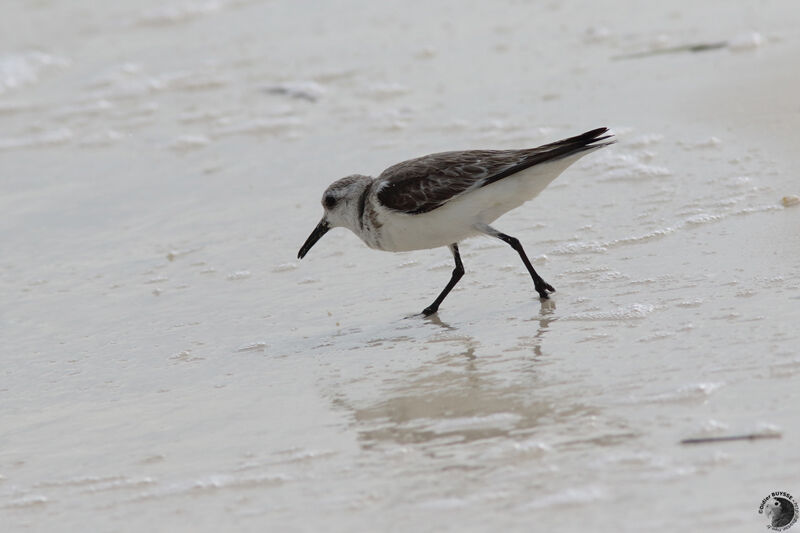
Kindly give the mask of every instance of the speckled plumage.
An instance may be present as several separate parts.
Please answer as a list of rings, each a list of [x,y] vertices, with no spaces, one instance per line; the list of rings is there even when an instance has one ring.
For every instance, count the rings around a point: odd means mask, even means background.
[[[310,248],[332,227],[346,227],[360,237],[369,247],[387,251],[405,251],[443,246],[449,246],[457,264],[451,281],[436,301],[425,310],[424,314],[435,312],[439,304],[464,273],[457,245],[460,240],[480,234],[496,237],[511,245],[520,255],[533,279],[537,291],[543,299],[556,290],[537,275],[518,240],[488,226],[497,218],[538,195],[546,186],[570,165],[589,152],[613,143],[606,128],[599,128],[577,136],[534,148],[515,150],[477,150],[442,152],[405,161],[389,167],[376,178],[359,175],[351,175],[336,181],[326,189],[322,201],[325,215],[299,251],[298,258],[304,257]]]
[[[382,172],[374,182],[379,202],[387,208],[411,214],[426,213],[469,191],[494,183],[499,180],[536,165],[602,146],[595,143],[610,137],[601,135],[608,131],[604,127],[577,136],[534,148],[515,150],[483,150],[453,151],[432,154],[395,164]]]

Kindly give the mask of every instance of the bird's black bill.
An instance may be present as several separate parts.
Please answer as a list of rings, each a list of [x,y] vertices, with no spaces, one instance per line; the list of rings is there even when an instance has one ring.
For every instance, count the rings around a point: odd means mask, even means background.
[[[298,259],[302,259],[317,241],[332,228],[324,217],[315,228],[302,246],[298,253]]]

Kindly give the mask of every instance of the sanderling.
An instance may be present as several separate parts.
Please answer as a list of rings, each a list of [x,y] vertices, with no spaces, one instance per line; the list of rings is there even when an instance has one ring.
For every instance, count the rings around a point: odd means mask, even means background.
[[[535,289],[543,300],[556,290],[541,278],[531,264],[519,240],[495,229],[489,225],[500,216],[532,199],[569,166],[583,156],[614,141],[600,142],[612,138],[607,128],[599,128],[580,135],[534,148],[515,150],[477,150],[442,152],[398,163],[386,169],[376,178],[360,175],[353,175],[337,180],[326,189],[322,201],[325,215],[299,250],[298,258],[302,259],[316,242],[333,227],[345,227],[357,235],[371,248],[395,252],[448,246],[454,258],[455,266],[450,280],[433,302],[421,312],[425,316],[432,315],[465,272],[458,249],[458,241],[481,234],[501,239],[517,251],[533,280]]]

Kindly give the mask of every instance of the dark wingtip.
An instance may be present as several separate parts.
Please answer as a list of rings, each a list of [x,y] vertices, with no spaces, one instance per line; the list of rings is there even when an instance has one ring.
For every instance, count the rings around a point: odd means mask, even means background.
[[[577,141],[582,141],[587,144],[591,144],[608,139],[613,139],[607,143],[603,143],[603,145],[613,144],[616,140],[614,138],[614,133],[607,127],[601,127],[587,132],[573,138]]]
[[[613,139],[614,133],[607,127],[602,127],[591,130],[579,135],[561,140],[542,147],[540,147],[563,152],[568,154],[575,150],[581,151],[608,145],[617,142]],[[604,143],[600,141],[609,140]]]
[[[601,127],[586,132],[565,141],[576,146],[579,152],[581,151],[608,146],[616,143],[617,141],[614,137],[614,133],[607,127]]]
[[[553,161],[596,149],[615,143],[612,132],[606,127],[601,127],[586,132],[582,134],[537,147],[528,150],[529,154],[522,163],[511,167],[484,180],[480,187],[485,186],[537,164]],[[607,139],[612,139],[606,142],[600,142]]]
[[[601,127],[589,131],[582,134],[577,137],[598,137],[610,131],[608,127]]]
[[[616,142],[613,132],[608,127],[602,127],[591,130],[579,135],[565,139],[543,146],[551,156],[554,159],[606,146]]]

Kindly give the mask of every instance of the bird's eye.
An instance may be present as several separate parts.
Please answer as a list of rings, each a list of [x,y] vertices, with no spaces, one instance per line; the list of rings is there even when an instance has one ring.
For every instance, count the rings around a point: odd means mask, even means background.
[[[326,208],[333,208],[336,204],[337,200],[336,199],[333,195],[326,195],[324,198],[324,204]]]

